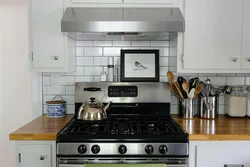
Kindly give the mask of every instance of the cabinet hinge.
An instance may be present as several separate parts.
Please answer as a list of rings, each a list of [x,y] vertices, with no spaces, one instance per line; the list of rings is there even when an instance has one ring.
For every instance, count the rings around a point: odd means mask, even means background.
[[[21,153],[19,153],[18,158],[18,162],[21,163]]]
[[[34,55],[32,51],[31,53],[31,58],[32,62],[34,58]]]
[[[181,57],[181,62],[184,63],[184,54],[182,54]]]

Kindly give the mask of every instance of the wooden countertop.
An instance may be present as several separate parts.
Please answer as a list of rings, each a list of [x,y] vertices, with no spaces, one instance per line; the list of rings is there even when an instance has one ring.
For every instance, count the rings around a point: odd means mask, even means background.
[[[62,118],[49,118],[45,115],[43,115],[37,118],[20,128],[9,135],[9,139],[12,140],[56,140],[57,136],[57,134],[73,117],[73,115],[68,115]]]
[[[250,140],[250,118],[232,118],[228,116],[221,115],[216,119],[212,120],[196,118],[188,120],[186,119],[178,118],[178,116],[172,116],[177,123],[189,134],[189,140],[197,140],[206,141],[222,140],[220,141],[227,140]]]
[[[197,118],[189,120],[180,118],[175,115],[171,115],[174,119],[189,135],[189,140],[213,141],[214,140],[250,140],[250,118],[232,118],[225,116],[221,116],[214,120],[209,120]],[[56,140],[57,134],[68,122],[72,119],[73,115],[68,115],[62,118],[49,118],[45,116],[47,115],[43,115],[27,124],[10,134],[9,137],[10,140]]]

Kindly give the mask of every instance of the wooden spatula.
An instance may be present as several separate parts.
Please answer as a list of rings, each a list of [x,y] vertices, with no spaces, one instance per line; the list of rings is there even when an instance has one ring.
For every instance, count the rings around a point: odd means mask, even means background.
[[[174,85],[175,86],[180,98],[184,99],[182,98],[184,98],[181,92],[181,91],[180,87],[178,83],[174,81],[174,75],[170,70],[169,72],[168,70],[167,75],[169,79]]]

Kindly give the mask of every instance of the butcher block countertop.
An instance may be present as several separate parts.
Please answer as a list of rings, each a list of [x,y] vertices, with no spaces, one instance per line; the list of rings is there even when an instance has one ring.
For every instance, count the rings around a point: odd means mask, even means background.
[[[179,118],[175,115],[171,115],[174,119],[189,135],[189,140],[211,141],[218,140],[224,141],[229,140],[250,140],[250,118],[232,118],[225,116],[221,116],[214,120],[209,120],[197,118],[189,120]],[[73,117],[73,115],[68,115],[63,118],[47,118],[46,115],[42,115],[10,134],[9,137],[10,140],[56,140],[57,134]]]
[[[57,134],[73,117],[73,115],[68,115],[62,118],[49,118],[45,115],[43,115],[33,120],[27,124],[23,126],[9,135],[9,139],[12,140],[56,140],[57,136]]]

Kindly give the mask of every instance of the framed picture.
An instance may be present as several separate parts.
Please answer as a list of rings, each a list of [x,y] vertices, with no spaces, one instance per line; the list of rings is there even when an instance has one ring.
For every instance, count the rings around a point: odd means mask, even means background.
[[[159,82],[159,50],[121,50],[121,82]]]

